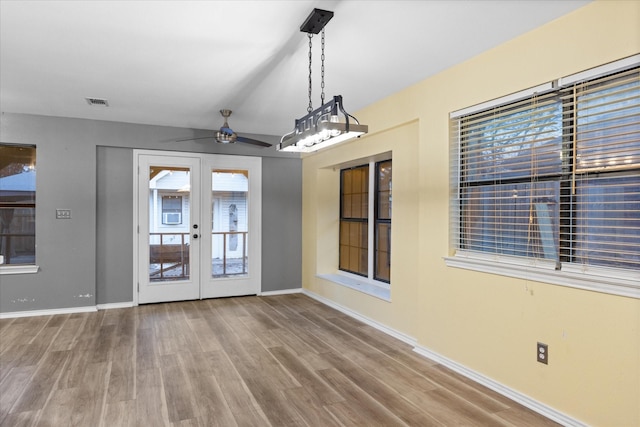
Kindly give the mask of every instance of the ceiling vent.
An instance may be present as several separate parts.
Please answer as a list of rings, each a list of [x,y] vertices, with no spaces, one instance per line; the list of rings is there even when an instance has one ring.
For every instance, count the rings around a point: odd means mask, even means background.
[[[93,106],[97,106],[108,107],[109,105],[107,100],[105,99],[97,98],[93,98],[87,97],[85,99],[89,105]]]

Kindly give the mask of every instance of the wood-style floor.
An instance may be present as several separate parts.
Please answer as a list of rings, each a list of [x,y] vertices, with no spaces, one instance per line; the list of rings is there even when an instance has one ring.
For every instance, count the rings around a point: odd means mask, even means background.
[[[86,313],[0,320],[0,425],[7,426],[260,426],[547,426],[555,423],[413,352],[408,345],[301,294],[265,297],[248,297],[159,304]]]

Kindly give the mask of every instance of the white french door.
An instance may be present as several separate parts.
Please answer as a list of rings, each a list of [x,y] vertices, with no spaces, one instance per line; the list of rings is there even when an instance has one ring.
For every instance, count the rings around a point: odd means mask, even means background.
[[[261,262],[261,159],[254,157],[135,150],[134,155],[134,171],[136,184],[134,190],[135,252],[134,302],[147,303],[257,294],[260,292]]]

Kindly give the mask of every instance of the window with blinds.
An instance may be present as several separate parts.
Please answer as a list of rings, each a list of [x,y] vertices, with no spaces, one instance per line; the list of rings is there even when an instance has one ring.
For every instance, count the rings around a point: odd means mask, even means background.
[[[458,252],[526,260],[527,264],[548,265],[559,271],[567,265],[579,265],[581,269],[600,267],[640,272],[640,68],[634,68],[564,86],[548,85],[547,89],[520,100],[453,117],[451,121],[451,180],[452,184],[451,211],[453,247]]]

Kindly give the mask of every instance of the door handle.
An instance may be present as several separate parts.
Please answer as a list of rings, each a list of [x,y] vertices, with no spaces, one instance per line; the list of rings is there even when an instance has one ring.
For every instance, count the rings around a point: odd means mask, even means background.
[[[199,237],[198,234],[193,234],[193,238],[196,239]]]

